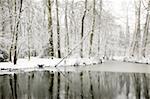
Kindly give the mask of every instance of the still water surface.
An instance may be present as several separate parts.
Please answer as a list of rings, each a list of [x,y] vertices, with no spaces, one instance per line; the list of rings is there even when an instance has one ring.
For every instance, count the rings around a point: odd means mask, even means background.
[[[92,71],[88,70],[74,71],[66,71],[68,72],[60,71],[55,71],[45,70],[43,71],[33,71],[21,73],[7,74],[1,74],[0,77],[0,99],[150,99],[149,95],[150,89],[150,74],[148,73],[138,73],[120,72]]]

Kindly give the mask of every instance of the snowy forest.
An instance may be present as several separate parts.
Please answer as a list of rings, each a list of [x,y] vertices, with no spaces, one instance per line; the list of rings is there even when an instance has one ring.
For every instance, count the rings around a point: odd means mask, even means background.
[[[150,49],[150,0],[0,0],[0,99],[150,99]]]
[[[12,0],[0,0],[0,41],[1,57],[1,61],[9,61],[15,64],[17,63],[17,59],[22,58],[28,58],[29,61],[31,57],[50,58],[62,58],[66,56],[68,58],[72,57],[77,58],[89,58],[93,57],[107,59],[116,59],[120,58],[127,61],[143,61],[149,57],[149,39],[150,41],[149,32],[149,18],[150,0],[140,0],[120,1],[121,10],[120,12],[124,13],[121,15],[115,15],[116,12],[112,9],[114,9],[110,2],[114,2],[111,0],[110,1],[104,0]]]

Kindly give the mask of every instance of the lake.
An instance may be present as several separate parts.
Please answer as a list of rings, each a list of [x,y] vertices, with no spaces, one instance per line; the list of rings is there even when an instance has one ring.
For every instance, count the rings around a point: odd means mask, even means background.
[[[98,70],[97,68],[93,66],[81,67],[72,67],[77,69],[75,70],[67,70],[65,71],[60,68],[63,71],[57,70],[47,70],[49,69],[35,71],[21,72],[16,72],[8,74],[1,74],[0,77],[0,99],[149,99],[150,85],[149,86],[150,78],[150,74],[147,72],[124,72],[125,71],[121,72],[116,71],[113,69],[107,69],[110,67],[107,65],[105,66],[106,71],[105,71],[103,66],[99,66]],[[136,64],[128,63],[122,63],[124,64],[131,65],[136,65]],[[120,70],[124,67],[120,65]],[[137,69],[138,68],[141,67],[137,64]],[[100,67],[102,70],[101,72],[99,69]],[[117,63],[115,63],[110,64],[113,65]],[[116,64],[117,69],[116,70],[119,68]],[[147,68],[144,66],[143,64],[143,68]],[[93,68],[93,71],[92,69],[90,70],[89,68]],[[131,68],[133,69],[134,66]],[[109,64],[111,63],[106,63]]]

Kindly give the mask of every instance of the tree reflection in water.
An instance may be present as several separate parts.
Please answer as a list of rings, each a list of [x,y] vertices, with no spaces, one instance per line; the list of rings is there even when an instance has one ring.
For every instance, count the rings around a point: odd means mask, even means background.
[[[119,98],[126,99],[149,99],[149,89],[150,91],[149,84],[150,76],[149,74],[141,73],[123,73],[103,72],[95,72],[91,71],[79,72],[65,72],[65,75],[70,79],[65,78],[62,74],[58,72],[46,71],[33,71],[35,72],[22,73],[3,75],[0,76],[0,99],[121,99]]]

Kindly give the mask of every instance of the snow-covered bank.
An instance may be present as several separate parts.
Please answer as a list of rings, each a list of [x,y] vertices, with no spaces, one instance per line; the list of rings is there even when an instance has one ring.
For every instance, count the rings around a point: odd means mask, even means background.
[[[126,57],[120,56],[113,56],[112,60],[119,61],[124,61],[124,58]]]
[[[143,57],[138,59],[134,57],[127,57],[123,56],[125,57],[121,56],[115,56],[114,55],[113,60],[117,61],[128,62],[142,64],[150,64],[150,59],[149,58],[145,58]]]
[[[41,58],[32,57],[30,61],[27,59],[18,59],[18,61],[16,65],[12,65],[14,64],[10,62],[4,62],[0,63],[0,67],[1,71],[3,69],[19,69],[32,68],[36,68],[40,66],[38,65],[41,65],[47,67],[52,67],[56,66],[58,64],[58,65],[59,66],[73,66],[84,65],[99,64],[101,63],[101,60],[96,59],[92,58],[91,59],[85,58],[80,59],[82,58],[74,58],[64,59],[59,65],[58,63],[62,60],[63,59],[55,58],[51,59]]]
[[[150,64],[150,59],[149,58],[145,58],[143,57],[138,59],[133,57],[125,57],[123,61],[128,62],[136,63],[143,64]]]

